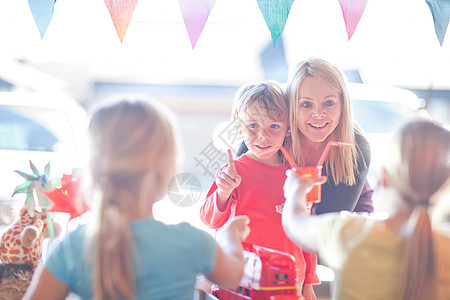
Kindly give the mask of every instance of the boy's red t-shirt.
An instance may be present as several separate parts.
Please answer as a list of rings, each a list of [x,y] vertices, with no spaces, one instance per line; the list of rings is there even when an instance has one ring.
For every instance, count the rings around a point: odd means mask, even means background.
[[[237,173],[242,177],[242,182],[232,193],[226,208],[222,213],[217,207],[217,186],[214,182],[207,194],[205,202],[201,208],[200,213],[201,219],[209,228],[216,229],[222,226],[231,218],[238,215],[247,215],[250,219],[250,233],[244,242],[290,253],[296,258],[297,278],[307,284],[316,284],[320,282],[316,274],[316,255],[303,250],[289,239],[284,232],[281,221],[281,214],[276,211],[276,206],[285,203],[283,188],[286,177],[285,172],[289,168],[287,164],[283,166],[270,166],[250,158],[244,154],[235,160]]]

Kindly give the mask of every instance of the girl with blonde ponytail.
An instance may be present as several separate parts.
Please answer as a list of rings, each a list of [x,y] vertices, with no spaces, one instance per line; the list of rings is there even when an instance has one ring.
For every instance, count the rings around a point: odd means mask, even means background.
[[[397,200],[397,211],[394,216],[386,221],[387,226],[397,230],[402,238],[402,256],[403,256],[398,299],[406,300],[435,299],[445,299],[433,296],[433,291],[440,291],[434,285],[437,278],[437,261],[435,255],[435,251],[446,251],[439,247],[440,243],[435,245],[429,212],[433,195],[443,186],[450,176],[450,136],[448,131],[428,121],[418,121],[407,125],[397,135],[391,151],[390,159],[386,166],[386,175],[385,184],[389,189],[392,198]],[[447,282],[447,300],[450,296],[450,289]],[[442,236],[436,235],[437,243]]]
[[[167,112],[154,103],[139,101],[122,101],[99,109],[93,114],[89,128],[91,139],[91,178],[99,196],[93,203],[93,223],[78,228],[66,236],[50,253],[45,264],[38,269],[24,299],[63,299],[71,291],[84,299],[192,299],[196,274],[203,273],[211,281],[229,288],[236,287],[242,275],[244,263],[242,253],[241,242],[248,234],[248,218],[244,216],[231,220],[219,234],[218,245],[210,235],[185,223],[169,226],[153,219],[152,205],[164,197],[169,182],[175,174],[177,151],[175,132]]]
[[[314,180],[301,178],[293,173],[288,175],[285,185],[286,202],[283,212],[283,225],[288,235],[302,247],[318,252],[324,263],[335,269],[338,275],[335,292],[335,299],[352,299],[439,300],[450,299],[450,237],[433,228],[429,215],[431,207],[439,200],[438,196],[448,192],[450,173],[450,133],[447,129],[428,120],[415,120],[404,125],[395,136],[381,181],[386,191],[386,198],[392,202],[392,212],[386,220],[376,220],[361,216],[352,216],[348,214],[326,214],[319,216],[308,216],[305,207],[305,193],[315,184],[323,183],[326,178]]]

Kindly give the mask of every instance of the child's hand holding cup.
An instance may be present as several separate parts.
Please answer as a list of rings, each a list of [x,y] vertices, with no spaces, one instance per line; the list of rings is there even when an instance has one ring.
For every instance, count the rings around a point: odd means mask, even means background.
[[[286,173],[287,176],[284,187],[284,195],[286,199],[293,196],[297,198],[302,199],[302,205],[305,209],[309,210],[314,202],[318,200],[320,203],[320,194],[316,194],[321,191],[314,191],[314,187],[321,187],[319,186],[328,180],[325,176],[321,176],[321,166],[312,168],[318,168],[317,175],[310,175],[314,172],[307,172],[303,169],[307,168],[295,168],[287,170]],[[302,169],[300,175],[298,169]],[[303,173],[307,173],[307,176],[303,175]]]
[[[294,171],[299,175],[304,178],[317,179],[321,178],[322,170],[322,166],[310,166],[306,167],[301,167],[293,168]],[[311,207],[313,203],[319,203],[321,200],[321,185],[317,184],[318,185],[313,185],[310,190],[306,195],[307,207]]]

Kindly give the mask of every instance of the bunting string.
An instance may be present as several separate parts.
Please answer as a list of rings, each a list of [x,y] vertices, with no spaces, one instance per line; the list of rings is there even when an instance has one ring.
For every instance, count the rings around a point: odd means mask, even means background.
[[[209,16],[216,3],[216,0],[178,0],[178,2],[192,48],[194,49],[208,21]],[[284,30],[291,8],[295,0],[256,0],[260,11],[270,32],[274,47],[276,42]],[[121,43],[127,31],[138,0],[104,0]],[[424,0],[429,7],[434,25],[436,36],[442,46],[450,18],[450,1],[446,0]],[[348,41],[352,37],[365,10],[368,0],[338,0],[339,4],[341,8],[347,33]],[[46,31],[51,22],[54,12],[55,0],[28,0],[31,12],[42,39],[43,39]]]

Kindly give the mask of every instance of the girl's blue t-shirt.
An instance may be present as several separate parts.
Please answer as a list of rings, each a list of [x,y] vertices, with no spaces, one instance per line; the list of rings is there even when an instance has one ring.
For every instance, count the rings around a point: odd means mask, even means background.
[[[186,223],[182,223],[175,225],[167,225],[153,219],[146,219],[133,222],[131,226],[137,247],[137,254],[133,256],[133,268],[136,280],[137,292],[136,290],[137,299],[193,299],[196,277],[198,273],[207,274],[211,271],[214,264],[216,253],[216,243],[211,235]],[[83,299],[92,299],[92,256],[88,257],[92,252],[86,251],[85,244],[86,226],[82,225],[74,231],[67,234],[62,241],[55,244],[50,251],[44,266],[54,275],[68,286],[72,291]]]

